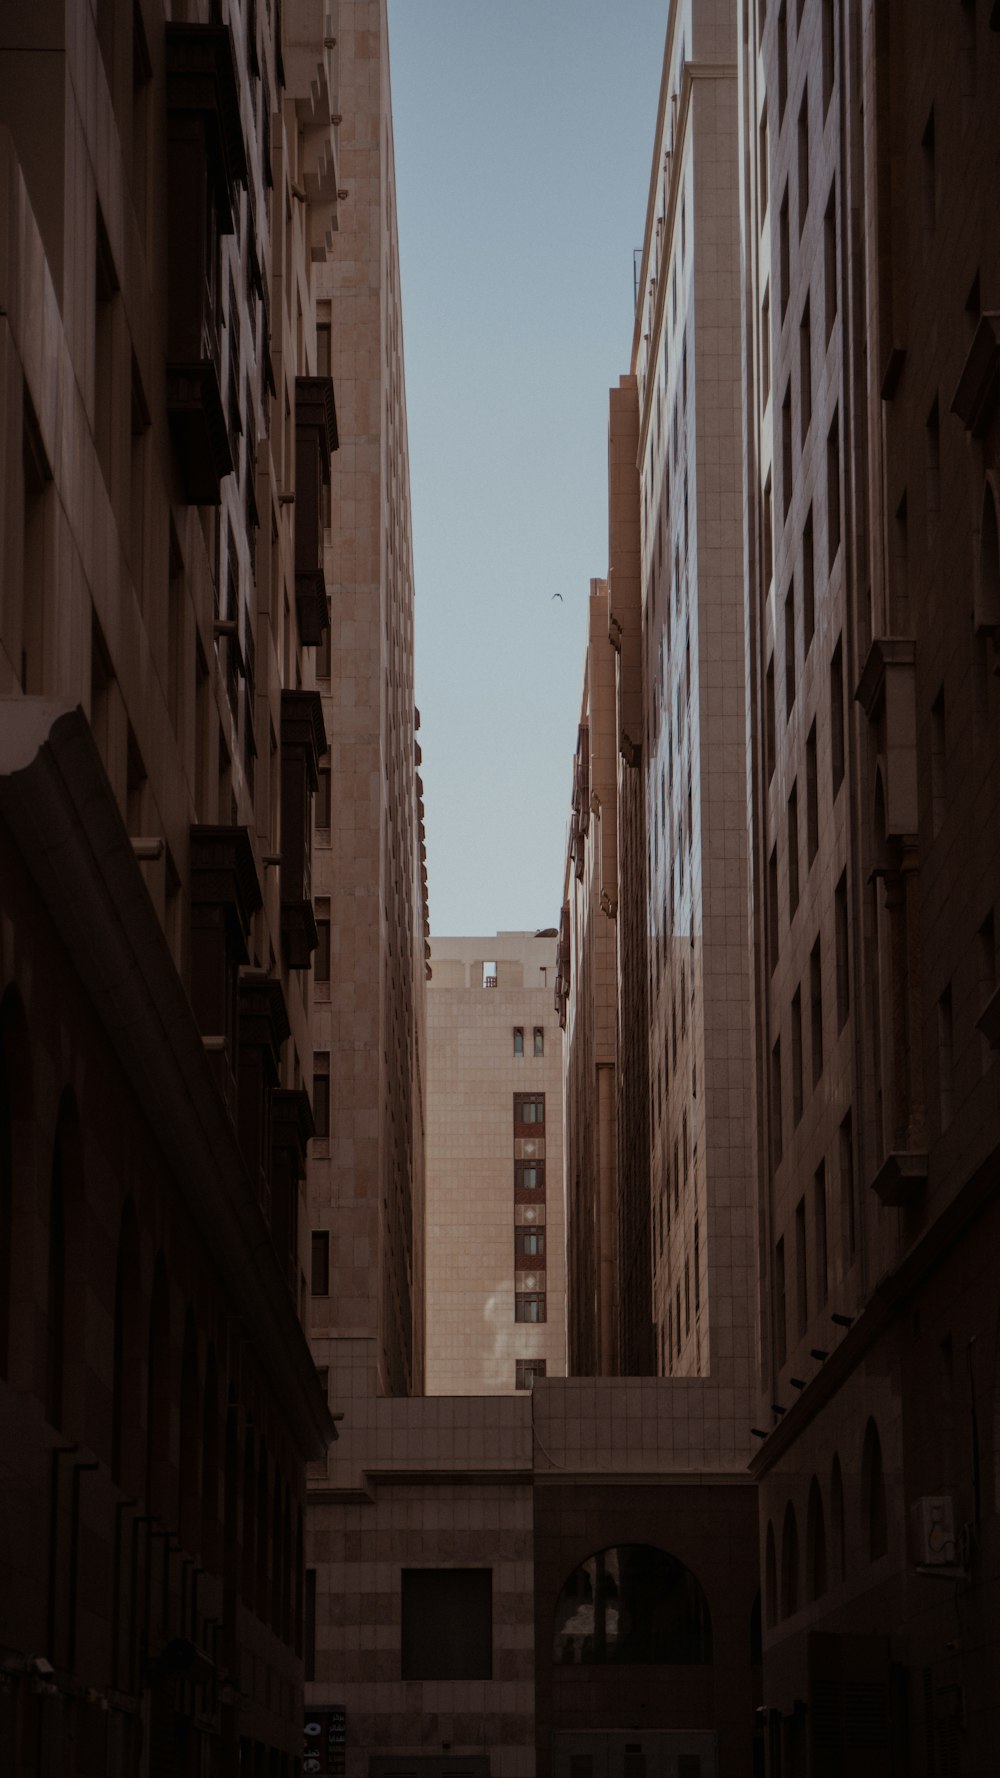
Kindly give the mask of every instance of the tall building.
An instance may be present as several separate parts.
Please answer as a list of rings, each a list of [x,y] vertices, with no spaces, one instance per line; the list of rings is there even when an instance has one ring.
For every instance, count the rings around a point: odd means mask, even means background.
[[[292,1772],[301,1753],[304,1470],[334,1435],[299,1318],[308,1243],[302,1184],[310,1115],[311,804],[324,728],[311,665],[326,609],[316,519],[336,439],[332,384],[317,366],[313,282],[336,201],[336,179],[313,171],[334,164],[335,67],[323,37],[308,40],[305,4],[258,8],[137,5],[9,7],[0,23],[0,395],[4,464],[0,500],[0,1437],[4,1455],[0,1512],[0,1767],[13,1775]],[[315,93],[323,99],[318,125],[302,122]]]
[[[567,1362],[571,1376],[614,1375],[618,1346],[617,1275],[615,1228],[617,1165],[617,977],[614,918],[617,906],[617,739],[614,654],[610,645],[607,581],[591,580],[588,613],[588,636],[580,719],[573,765],[572,807],[559,940],[555,1003],[565,1040],[564,1111],[567,1301]]]
[[[413,577],[405,394],[386,0],[339,0],[336,50],[342,122],[338,130],[339,176],[346,194],[326,262],[317,267],[318,327],[335,383],[342,440],[331,474],[325,570],[332,589],[329,641],[317,664],[329,753],[321,765],[314,874],[321,963],[314,1010],[315,1101],[323,1107],[308,1183],[314,1249],[311,1328],[316,1359],[348,1393],[419,1394],[423,1385],[423,1002],[428,934],[422,800],[413,685]]]
[[[633,603],[619,612],[622,682],[631,684],[620,748],[643,786],[643,850],[629,865],[641,908],[627,915],[643,941],[641,968],[620,949],[620,1029],[646,1028],[652,1306],[660,1374],[725,1377],[744,1392],[750,1387],[753,1274],[749,961],[745,931],[746,898],[744,660],[740,519],[739,220],[736,186],[727,173],[737,162],[736,14],[728,3],[702,4],[670,6],[633,344],[635,419],[617,422],[631,428],[641,560]],[[612,405],[612,474],[616,421],[625,397],[618,391]],[[619,890],[619,928],[627,913]]]
[[[531,1388],[538,1377],[566,1374],[566,1279],[563,1201],[563,1107],[562,1034],[553,1010],[557,936],[554,929],[540,934],[501,932],[490,938],[434,938],[431,947],[432,977],[427,990],[426,1106],[426,1392],[430,1394],[487,1395]]]
[[[995,1274],[1000,1243],[996,921],[1000,917],[997,477],[1000,449],[996,384],[1000,254],[994,220],[1000,42],[987,6],[937,7],[826,0],[816,7],[751,6],[742,51],[746,530],[750,823],[753,893],[760,1329],[759,1480],[771,1771],[981,1772],[994,1763],[998,1442]]]

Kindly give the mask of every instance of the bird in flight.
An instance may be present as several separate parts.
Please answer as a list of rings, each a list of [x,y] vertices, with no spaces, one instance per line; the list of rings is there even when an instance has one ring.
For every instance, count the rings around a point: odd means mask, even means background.
[[[561,602],[564,602],[563,597],[560,593],[556,592],[551,596],[551,600],[557,599]]]

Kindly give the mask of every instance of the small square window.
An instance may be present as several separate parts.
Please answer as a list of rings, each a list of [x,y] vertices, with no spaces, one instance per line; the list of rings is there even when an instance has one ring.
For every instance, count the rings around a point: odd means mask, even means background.
[[[517,1359],[516,1364],[516,1372],[515,1387],[519,1390],[532,1390],[536,1378],[544,1378],[546,1374],[546,1359]]]

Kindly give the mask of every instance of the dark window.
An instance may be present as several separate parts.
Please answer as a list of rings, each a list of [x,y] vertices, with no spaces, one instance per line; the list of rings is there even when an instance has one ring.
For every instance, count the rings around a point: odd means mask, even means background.
[[[329,1064],[329,1053],[318,1053],[314,1055],[313,1089],[312,1104],[315,1137],[320,1138],[328,1138],[330,1133]]]
[[[827,439],[827,504],[828,526],[828,562],[831,570],[839,548],[841,531],[839,414],[835,411]]]
[[[793,784],[787,807],[788,868],[789,922],[793,918],[799,902],[799,850],[797,784]]]
[[[768,662],[765,689],[765,741],[767,778],[769,783],[774,773],[776,756],[774,659],[773,654]]]
[[[818,1308],[825,1306],[828,1298],[828,1267],[827,1214],[825,1164],[822,1160],[815,1173],[813,1191],[815,1258],[816,1298]]]
[[[845,757],[844,701],[843,661],[841,641],[839,637],[831,659],[830,676],[831,743],[832,788],[835,799],[844,775]]]
[[[488,1680],[492,1678],[492,1571],[487,1568],[455,1569],[403,1569],[401,1573],[401,1677],[405,1680]]]
[[[791,1002],[792,1078],[792,1104],[793,1126],[797,1126],[802,1117],[803,1105],[803,1053],[801,989],[797,988]]]
[[[314,1296],[329,1296],[329,1249],[330,1239],[329,1232],[325,1230],[314,1230],[311,1239],[311,1291]]]
[[[537,1227],[517,1226],[515,1230],[515,1260],[533,1260],[544,1259],[545,1251],[545,1227]]]
[[[513,1035],[513,1054],[516,1056],[524,1056],[524,1033],[523,1028],[514,1028]]]
[[[518,1390],[529,1390],[533,1388],[534,1383],[537,1378],[544,1378],[546,1374],[546,1360],[542,1359],[516,1359],[515,1386]]]
[[[808,735],[806,744],[807,862],[810,866],[817,854],[819,839],[818,786],[818,757],[816,725],[814,720]]]
[[[515,1192],[544,1193],[545,1187],[545,1162],[534,1162],[516,1161],[514,1174]]]
[[[807,1262],[806,1209],[804,1197],[797,1203],[795,1214],[796,1270],[796,1295],[797,1331],[800,1336],[805,1332],[808,1319],[808,1287]]]
[[[561,1590],[556,1608],[553,1659],[557,1665],[625,1664],[658,1664],[699,1665],[711,1663],[713,1656],[711,1615],[698,1579],[674,1557],[652,1546],[624,1545],[597,1552],[572,1573]]]
[[[869,1559],[873,1562],[885,1555],[888,1549],[888,1527],[886,1494],[879,1436],[873,1421],[869,1420],[865,1436],[862,1467],[865,1511]]]
[[[305,1571],[305,1580],[304,1677],[308,1682],[316,1678],[316,1615],[317,1571],[308,1567]]]
[[[838,1032],[842,1029],[848,1017],[850,1006],[849,938],[846,875],[846,870],[841,876],[835,888],[835,937],[837,1010]]]
[[[853,1151],[852,1117],[849,1111],[840,1125],[839,1146],[841,1200],[841,1228],[845,1272],[854,1262],[856,1251],[856,1230]]]
[[[776,966],[779,955],[779,914],[777,848],[771,850],[768,867],[768,917],[770,960],[770,968],[772,972]]]
[[[515,1127],[534,1126],[540,1134],[544,1129],[545,1119],[545,1095],[514,1094],[514,1117]]]
[[[786,1282],[784,1239],[778,1241],[775,1252],[774,1301],[776,1355],[776,1360],[779,1367],[785,1363],[787,1347]]]
[[[776,1167],[781,1162],[783,1145],[782,1132],[781,1052],[780,1038],[775,1041],[771,1055],[771,1102],[772,1124],[772,1144],[773,1162]]]
[[[544,1293],[515,1292],[515,1321],[523,1323],[544,1323],[546,1319],[546,1298]]]
[[[782,197],[779,215],[779,258],[780,280],[780,314],[783,322],[787,310],[790,286],[789,196],[787,182]]]
[[[316,904],[317,946],[314,959],[314,975],[317,982],[329,983],[330,977],[330,898],[318,898]]]

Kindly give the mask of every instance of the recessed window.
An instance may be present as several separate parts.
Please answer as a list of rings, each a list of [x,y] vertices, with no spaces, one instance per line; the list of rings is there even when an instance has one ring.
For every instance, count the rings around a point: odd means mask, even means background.
[[[545,1185],[545,1162],[515,1161],[515,1192],[544,1193]]]
[[[488,1680],[492,1678],[492,1570],[487,1568],[455,1569],[402,1569],[401,1574],[401,1676],[403,1680],[443,1681],[464,1680]]]
[[[314,976],[317,983],[329,983],[330,977],[330,901],[328,897],[321,897],[316,902],[317,947],[314,958]]]
[[[513,1055],[519,1057],[524,1055],[524,1029],[516,1027],[513,1031]]]
[[[545,1095],[514,1094],[514,1116],[515,1126],[533,1126],[538,1128],[540,1134],[543,1129],[545,1121]]]
[[[590,1556],[565,1582],[556,1605],[553,1658],[557,1666],[610,1664],[617,1668],[627,1664],[709,1665],[713,1658],[712,1625],[708,1602],[696,1577],[675,1557],[653,1546],[627,1545],[605,1549]]]
[[[317,1138],[329,1138],[330,1129],[329,1068],[329,1052],[316,1052],[314,1058],[312,1107],[314,1126],[314,1133]]]
[[[546,1359],[517,1359],[515,1370],[515,1387],[519,1390],[531,1390],[537,1378],[544,1378],[546,1374]]]
[[[536,1058],[544,1056],[544,1028],[536,1027],[533,1032],[533,1053]]]
[[[515,1321],[521,1323],[544,1323],[546,1319],[546,1300],[545,1293],[533,1292],[515,1292]]]
[[[483,961],[483,968],[482,984],[484,989],[496,989],[498,980],[496,960]]]
[[[329,1230],[313,1230],[311,1238],[311,1292],[313,1296],[328,1296],[330,1279],[329,1256],[329,1245],[330,1241]]]
[[[543,1261],[545,1254],[545,1227],[517,1226],[515,1230],[515,1261],[528,1261],[532,1262]]]

